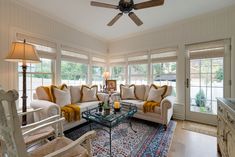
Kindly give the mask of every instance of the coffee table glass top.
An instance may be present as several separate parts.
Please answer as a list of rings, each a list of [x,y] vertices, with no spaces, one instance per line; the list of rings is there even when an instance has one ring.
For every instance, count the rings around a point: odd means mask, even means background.
[[[121,108],[119,112],[115,112],[113,108],[111,108],[110,113],[111,114],[105,115],[104,109],[102,112],[99,112],[99,107],[93,108],[83,112],[82,115],[83,118],[89,121],[98,123],[107,127],[112,127],[118,124],[124,120],[128,118],[133,117],[133,116],[137,111],[137,107],[134,105],[130,103],[121,103]]]

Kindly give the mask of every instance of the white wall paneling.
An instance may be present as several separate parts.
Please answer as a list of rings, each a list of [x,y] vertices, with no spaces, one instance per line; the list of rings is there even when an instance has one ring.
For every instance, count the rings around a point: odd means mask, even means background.
[[[14,0],[0,0],[0,72],[1,76],[0,79],[0,83],[4,89],[9,89],[17,87],[15,80],[17,76],[15,70],[15,65],[11,63],[5,62],[4,59],[8,53],[11,42],[14,40],[13,35],[12,35],[16,30],[22,33],[26,33],[43,39],[47,39],[54,42],[58,45],[57,50],[61,43],[77,48],[82,49],[95,54],[107,54],[107,45],[105,41],[100,40],[67,26],[52,19],[42,15],[21,5]],[[56,65],[57,69],[56,74],[59,75],[60,73],[60,66],[59,62],[60,58],[60,54],[57,55],[56,61]],[[55,83],[59,83],[59,77],[55,77],[57,78]]]

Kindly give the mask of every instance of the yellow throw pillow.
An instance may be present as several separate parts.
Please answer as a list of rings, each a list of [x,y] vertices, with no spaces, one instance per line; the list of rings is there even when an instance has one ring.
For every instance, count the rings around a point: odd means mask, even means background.
[[[52,97],[50,86],[39,86],[41,87],[37,87],[36,90],[36,94],[38,99],[40,100],[44,100],[52,102],[53,98]]]

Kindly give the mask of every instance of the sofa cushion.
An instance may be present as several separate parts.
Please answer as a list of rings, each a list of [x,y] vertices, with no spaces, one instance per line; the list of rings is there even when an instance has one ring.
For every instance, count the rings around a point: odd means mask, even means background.
[[[83,85],[82,84],[81,91],[81,102],[96,101],[98,101],[98,95],[97,97],[98,90],[98,86],[96,85],[94,85],[90,87]]]
[[[168,96],[172,95],[172,93],[173,87],[171,86],[167,86],[167,90],[164,96],[164,98]]]
[[[147,85],[135,85],[135,93],[136,99],[140,100],[144,100],[145,95],[145,91],[146,87],[145,86]]]
[[[70,87],[71,101],[73,103],[78,103],[80,101],[81,97],[81,86],[70,86],[69,89]]]
[[[76,104],[80,106],[80,113],[81,113],[89,109],[93,108],[98,107],[99,101],[94,101],[90,102],[86,102],[78,103]]]
[[[146,101],[147,100],[150,88],[150,86],[148,85],[145,86],[145,91],[144,100]]]
[[[131,86],[126,85],[122,85],[121,83],[120,88],[120,93],[121,99],[136,99],[135,92],[135,85],[129,85]]]

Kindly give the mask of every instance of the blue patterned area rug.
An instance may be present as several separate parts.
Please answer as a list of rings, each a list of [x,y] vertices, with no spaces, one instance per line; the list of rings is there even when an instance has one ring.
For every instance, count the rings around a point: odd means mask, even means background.
[[[132,119],[133,129],[138,132],[133,132],[128,123],[123,123],[112,129],[112,156],[117,157],[124,157],[128,156],[135,157],[167,157],[168,152],[173,138],[174,131],[176,127],[176,122],[171,120],[166,131],[164,130],[163,125],[136,119]],[[109,134],[102,130],[96,128],[100,127],[100,126],[92,124],[95,129],[97,132],[97,136],[92,142],[92,148],[93,156],[102,157],[109,156]],[[87,124],[81,126],[65,132],[65,136],[73,140],[75,140],[85,133],[85,132],[89,131],[89,124],[85,123]]]

